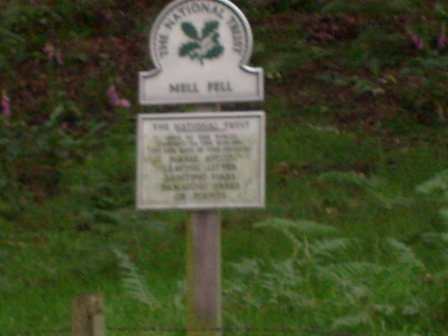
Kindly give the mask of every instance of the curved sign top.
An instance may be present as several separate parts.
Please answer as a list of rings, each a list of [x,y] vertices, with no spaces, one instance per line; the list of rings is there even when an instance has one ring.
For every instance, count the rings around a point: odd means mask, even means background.
[[[150,56],[156,68],[148,72],[140,72],[139,85],[139,97],[141,105],[233,102],[262,101],[264,97],[263,72],[261,68],[252,68],[247,65],[251,55],[253,42],[251,27],[243,14],[232,2],[225,0],[176,0],[168,5],[157,17],[150,34]]]

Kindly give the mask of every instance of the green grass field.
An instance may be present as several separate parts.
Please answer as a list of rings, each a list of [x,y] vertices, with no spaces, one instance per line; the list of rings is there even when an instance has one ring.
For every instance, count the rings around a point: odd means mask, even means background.
[[[262,210],[223,210],[223,287],[225,327],[300,328],[327,331],[332,330],[383,335],[441,335],[444,330],[444,299],[446,263],[446,217],[436,224],[438,211],[444,207],[444,200],[419,196],[414,189],[442,170],[447,161],[437,150],[421,144],[407,149],[390,149],[370,140],[356,145],[352,134],[323,131],[299,125],[268,134],[267,207]],[[70,325],[71,300],[82,293],[91,292],[105,294],[108,328],[137,327],[184,328],[184,316],[182,282],[185,278],[185,224],[189,217],[187,212],[135,212],[133,204],[133,145],[124,143],[120,152],[108,147],[81,166],[66,172],[67,190],[59,196],[27,211],[17,223],[1,222],[2,291],[1,322],[5,335],[22,330],[64,329]],[[114,253],[116,249],[127,255],[137,267],[147,289],[155,299],[152,305],[139,302],[123,287],[119,261]],[[369,174],[349,168],[361,161],[372,162]],[[300,225],[302,219],[322,224],[322,229]],[[404,246],[387,246],[387,238],[393,238]],[[389,168],[389,158],[394,158],[398,163]],[[446,182],[438,186],[446,191]],[[126,164],[112,165],[125,160]],[[106,199],[112,203],[104,207]]]

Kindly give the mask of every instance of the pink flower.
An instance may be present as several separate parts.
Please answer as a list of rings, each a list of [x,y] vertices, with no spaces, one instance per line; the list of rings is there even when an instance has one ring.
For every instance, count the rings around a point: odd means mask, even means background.
[[[48,60],[52,60],[55,59],[59,65],[62,65],[63,63],[62,55],[60,51],[55,49],[54,45],[50,44],[52,43],[47,43],[43,50],[44,51],[46,55]]]
[[[446,27],[444,26],[442,26],[442,29],[440,35],[439,33],[438,42],[438,46],[440,49],[444,49],[446,46]]]
[[[56,53],[55,58],[57,62],[59,65],[63,65],[63,61],[61,52],[58,50]]]
[[[129,101],[125,99],[120,99],[117,93],[116,89],[114,85],[113,85],[108,88],[107,93],[109,100],[109,102],[110,106],[115,107],[124,107],[128,108],[132,106],[131,105]]]
[[[29,3],[33,6],[37,6],[38,5],[38,1],[36,0],[29,0]]]
[[[113,85],[108,88],[107,93],[109,100],[109,104],[112,106],[116,106],[119,101],[119,98],[117,93],[116,90],[115,85],[114,87]]]
[[[50,60],[54,58],[55,54],[55,49],[53,45],[49,43],[47,43],[43,50],[47,56],[48,59]]]
[[[121,99],[119,102],[120,106],[124,107],[129,108],[131,107],[131,103],[127,100],[125,99]]]
[[[108,11],[107,11],[103,13],[103,17],[106,22],[107,22],[111,21],[113,17],[112,18],[112,14]]]
[[[4,117],[9,118],[12,114],[12,112],[10,106],[10,100],[6,93],[3,93],[1,102],[2,108],[2,113]],[[9,123],[8,120],[7,123]]]
[[[424,44],[422,40],[415,34],[411,32],[407,32],[408,35],[411,39],[416,47],[420,50],[422,50],[424,48]]]

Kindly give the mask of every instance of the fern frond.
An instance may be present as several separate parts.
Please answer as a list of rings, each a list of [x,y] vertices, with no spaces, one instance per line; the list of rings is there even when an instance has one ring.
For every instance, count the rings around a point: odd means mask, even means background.
[[[290,301],[290,305],[288,305],[288,307],[292,307],[299,308],[304,310],[309,311],[320,308],[316,299],[312,297],[300,294],[300,292],[292,290],[285,289],[280,292],[282,298],[283,297],[289,301]]]
[[[318,266],[318,271],[321,276],[331,280],[338,281],[338,282],[342,281],[346,282],[354,279],[359,278],[367,274],[377,273],[383,270],[384,266],[377,264],[369,262],[345,262],[343,263],[337,263],[324,266]]]
[[[389,316],[395,313],[397,309],[394,305],[386,303],[381,303],[383,304],[373,304],[372,307],[375,312],[388,316]]]
[[[350,185],[356,187],[371,197],[377,203],[387,209],[391,208],[395,205],[409,205],[412,201],[412,199],[400,196],[393,196],[391,197],[386,195],[385,190],[387,185],[385,180],[377,177],[368,177],[362,174],[355,172],[342,172],[334,171],[332,172],[324,173],[319,176],[318,180],[322,182],[338,183],[345,186]]]
[[[430,275],[431,279],[433,277],[436,281],[443,282],[448,282],[448,269],[444,269],[444,270],[439,271],[434,274],[435,275]]]
[[[240,275],[246,277],[250,276],[253,277],[258,277],[260,273],[260,267],[263,263],[263,261],[259,259],[253,259],[245,258],[241,260],[243,261],[238,262],[234,262],[230,263],[230,266]]]
[[[406,265],[412,268],[414,267],[416,268],[425,269],[425,265],[415,254],[412,249],[403,243],[393,238],[387,238],[387,242],[391,247],[396,256],[399,263]]]
[[[266,276],[275,279],[278,283],[287,284],[285,285],[295,286],[303,281],[303,279],[299,273],[299,270],[296,265],[295,260],[291,259],[286,259],[280,262],[278,261],[272,263],[273,272]]]
[[[332,327],[336,329],[342,327],[353,327],[369,323],[373,320],[372,319],[368,311],[363,311],[358,313],[344,316],[338,318],[333,322]]]
[[[421,311],[427,308],[427,306],[424,301],[419,298],[415,296],[411,298],[410,302],[404,305],[403,309],[402,310],[402,314],[406,316],[410,316],[419,314]]]
[[[312,235],[322,235],[334,233],[338,231],[337,229],[331,226],[325,224],[321,224],[313,221],[305,220],[299,220],[301,221],[296,221],[295,229],[301,233],[304,233]]]
[[[443,208],[439,210],[438,214],[440,219],[446,227],[448,224],[448,208]]]
[[[255,224],[254,225],[255,228],[265,228],[278,229],[276,230],[283,229],[287,229],[292,228],[295,226],[295,222],[296,221],[287,219],[281,218],[271,218],[264,220]]]
[[[368,286],[361,284],[348,283],[343,287],[343,291],[342,293],[344,300],[339,299],[338,304],[342,306],[353,306],[358,304],[361,302],[367,302],[368,298],[372,295],[372,291]]]
[[[279,218],[271,218],[255,224],[254,227],[259,228],[269,228],[281,232],[289,240],[293,243],[294,247],[293,255],[296,257],[299,251],[303,251],[307,257],[310,257],[310,248],[307,235],[320,235],[333,233],[337,231],[334,227],[327,225],[317,223],[313,221],[305,220],[297,220],[297,221]]]
[[[434,196],[440,198],[444,200],[448,200],[448,170],[444,170],[429,180],[417,186],[415,189],[416,192],[427,196]]]
[[[350,184],[358,186],[363,189],[377,189],[382,186],[385,182],[381,179],[376,177],[367,177],[364,175],[354,171],[345,172],[335,171],[325,173],[321,174],[318,178],[319,181],[328,182],[337,182],[346,184]]]
[[[173,311],[180,312],[182,312],[185,308],[185,301],[184,303],[185,298],[186,288],[186,284],[185,280],[179,280],[177,283],[176,290],[173,296],[173,298],[171,302],[173,309]]]
[[[335,252],[345,251],[351,244],[352,240],[348,238],[336,238],[334,239],[326,239],[313,242],[313,244],[309,246],[312,254],[330,257],[334,256]]]
[[[149,291],[146,284],[144,282],[143,277],[139,272],[137,266],[130,260],[129,256],[117,249],[114,249],[113,251],[117,259],[120,269],[120,273],[122,277],[122,281],[123,287],[134,299],[152,308],[157,305],[157,301],[153,295]]]
[[[301,233],[312,234],[326,234],[333,233],[337,231],[337,229],[331,226],[318,223],[313,221],[305,220],[292,220],[280,218],[271,218],[255,224],[254,227],[261,228],[269,228],[278,230],[289,229],[293,229]]]
[[[301,251],[305,249],[305,244],[303,244],[301,240],[290,230],[285,228],[286,229],[282,229],[281,231],[286,238],[290,240],[291,244],[292,242],[294,246],[294,250],[293,254],[296,255],[298,254],[298,251]]]

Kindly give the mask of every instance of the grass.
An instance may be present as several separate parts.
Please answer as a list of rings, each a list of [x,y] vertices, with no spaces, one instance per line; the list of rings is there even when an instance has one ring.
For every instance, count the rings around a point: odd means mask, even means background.
[[[59,196],[24,213],[17,224],[2,222],[1,248],[3,263],[1,274],[3,303],[0,321],[6,334],[25,329],[41,330],[66,328],[70,322],[71,300],[77,295],[87,292],[100,292],[105,294],[108,326],[113,329],[125,326],[140,327],[151,325],[183,328],[183,305],[182,292],[177,288],[184,277],[185,224],[189,214],[182,212],[163,212],[135,213],[132,199],[134,178],[133,142],[119,136],[109,141],[115,146],[103,150],[80,166],[67,171],[62,179],[68,188]],[[448,159],[440,156],[439,150],[422,144],[408,148],[389,148],[371,139],[358,143],[353,133],[300,125],[292,127],[284,125],[268,135],[268,202],[265,210],[226,210],[223,214],[223,261],[225,288],[225,301],[239,299],[235,304],[240,311],[224,311],[226,324],[274,328],[283,326],[296,327],[297,314],[302,315],[296,308],[285,314],[289,299],[263,308],[255,306],[231,286],[239,283],[241,275],[232,267],[252,258],[266,265],[259,277],[278,274],[273,267],[287,261],[293,250],[293,246],[283,242],[282,234],[255,227],[256,223],[272,217],[313,220],[339,230],[342,236],[360,241],[352,250],[359,259],[372,262],[384,255],[382,238],[390,237],[407,242],[422,232],[430,231],[428,224],[438,207],[413,199],[410,207],[407,203],[383,203],[381,198],[414,198],[416,186],[432,177],[447,164]],[[136,301],[121,285],[120,268],[113,249],[121,250],[137,265],[149,291],[157,297],[159,303],[151,309]],[[335,309],[315,312],[300,326],[321,329],[326,327],[318,322],[322,317],[343,314]],[[445,270],[445,264],[432,263],[431,259],[440,249],[433,250],[418,243],[414,247],[430,268]],[[269,298],[270,292],[255,283],[246,291],[262,303]],[[360,328],[353,319],[352,332],[378,332],[378,326]],[[387,323],[391,331],[403,330],[404,326]],[[318,288],[310,288],[318,303],[321,296]],[[434,335],[443,327],[434,326]],[[340,261],[348,259],[342,252]],[[397,163],[390,168],[392,157]],[[413,284],[404,283],[402,288],[407,288]],[[393,282],[399,278],[390,275]],[[372,197],[377,192],[381,197]],[[347,327],[342,319],[341,326]]]

